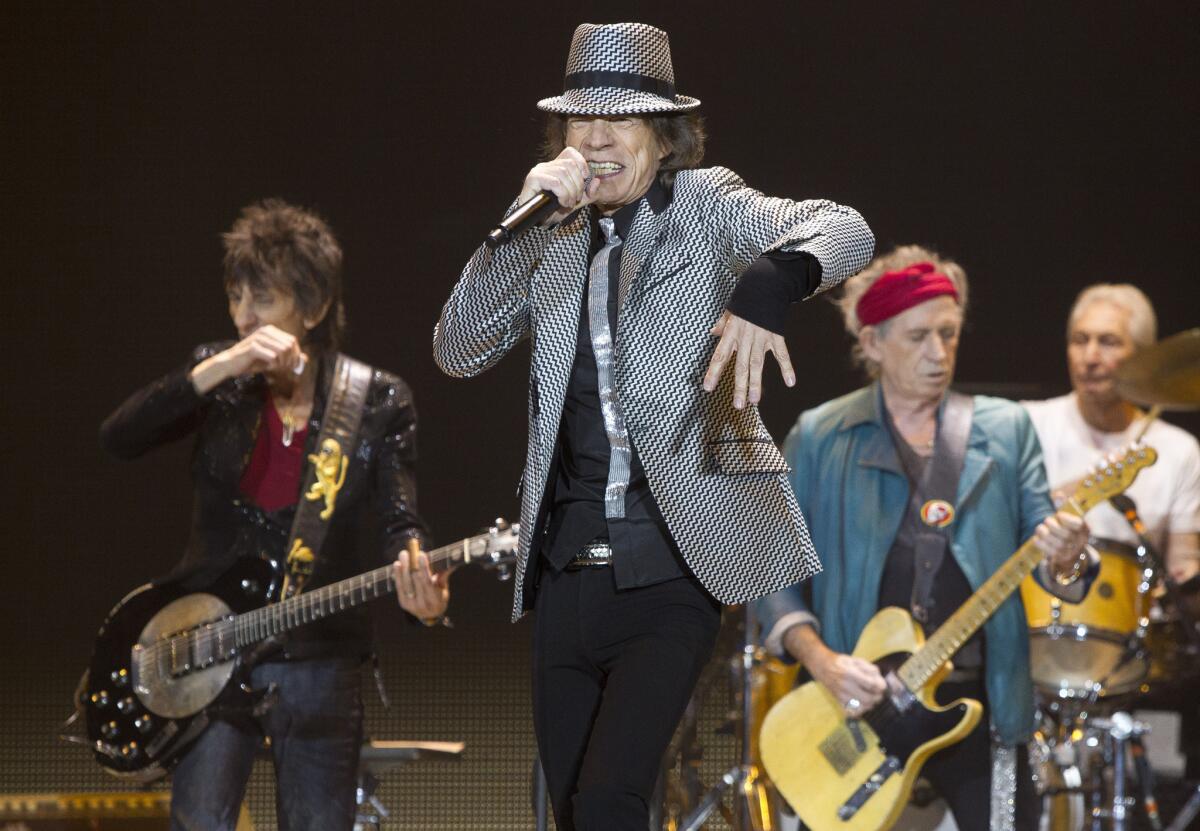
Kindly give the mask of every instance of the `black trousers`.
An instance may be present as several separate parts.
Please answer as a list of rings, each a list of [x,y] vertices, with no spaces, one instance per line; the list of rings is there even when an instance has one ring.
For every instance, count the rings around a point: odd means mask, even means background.
[[[535,606],[533,657],[534,720],[539,750],[559,831],[648,831],[649,800],[657,780],[661,761],[701,671],[711,655],[720,623],[720,605],[689,577],[645,587],[617,591],[610,566],[571,572],[542,571]]]
[[[960,831],[988,831],[990,824],[990,807],[992,788],[992,762],[986,694],[982,682],[964,683],[946,683],[939,687],[936,698],[942,705],[963,697],[979,699],[984,705],[984,712],[977,727],[961,741],[934,754],[923,767],[922,774],[947,803]],[[1041,806],[1029,763],[1027,748],[1020,744],[1016,749],[1017,763],[1016,767],[1015,824],[1016,831],[1036,831],[1039,824]]]

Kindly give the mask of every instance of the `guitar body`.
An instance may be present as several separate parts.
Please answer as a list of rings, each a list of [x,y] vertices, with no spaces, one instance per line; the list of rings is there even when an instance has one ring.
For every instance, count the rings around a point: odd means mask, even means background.
[[[199,662],[194,655],[165,654],[160,647],[170,636],[188,632],[204,633],[206,625],[259,607],[277,597],[280,582],[278,569],[271,562],[255,558],[240,558],[204,592],[186,592],[178,583],[148,584],[132,591],[109,613],[98,634],[78,702],[85,715],[87,737],[100,764],[116,777],[146,783],[164,776],[209,723],[205,710],[225,694],[230,706],[250,706],[250,698],[231,682],[242,666],[240,655],[223,658],[215,651],[204,654]]]
[[[782,697],[764,718],[759,743],[762,759],[770,777],[806,826],[815,831],[881,831],[894,823],[906,805],[922,765],[933,753],[964,738],[980,721],[983,706],[977,701],[963,698],[943,707],[937,704],[933,695],[950,668],[948,663],[902,706],[888,699],[861,719],[847,719],[839,702],[825,687],[812,680]],[[886,675],[922,646],[924,634],[905,610],[888,607],[875,614],[861,635],[852,655],[877,664]]]
[[[245,676],[261,646],[290,631],[395,592],[392,564],[282,599],[283,570],[276,562],[252,557],[240,557],[202,592],[189,591],[177,582],[143,586],[127,595],[109,614],[97,636],[91,661],[77,691],[77,709],[85,714],[87,740],[101,766],[117,777],[147,783],[166,775],[205,728],[213,712],[259,712],[270,703],[249,689]],[[485,532],[427,552],[430,569],[436,574],[473,562],[506,576],[516,558],[520,529],[499,519]]]

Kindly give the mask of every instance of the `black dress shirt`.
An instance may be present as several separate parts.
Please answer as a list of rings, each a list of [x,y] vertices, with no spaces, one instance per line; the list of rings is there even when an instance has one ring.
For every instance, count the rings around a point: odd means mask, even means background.
[[[886,560],[880,586],[879,608],[896,606],[912,612],[913,590],[916,577],[916,535],[925,528],[920,518],[921,498],[918,487],[929,459],[918,454],[899,433],[886,411],[885,418],[909,483],[909,498],[903,518]],[[948,548],[933,578],[927,612],[927,620],[921,622],[926,635],[935,631],[972,596],[972,589],[964,573]],[[984,635],[980,627],[955,655],[954,664],[958,670],[975,669],[983,665]]]
[[[559,431],[557,459],[549,492],[551,506],[544,556],[553,570],[561,570],[588,542],[605,541],[612,547],[614,575],[618,588],[649,586],[689,574],[653,497],[636,446],[631,443],[630,476],[625,498],[625,517],[606,518],[604,501],[611,453],[600,404],[597,371],[587,309],[588,282],[584,283],[574,361],[566,392]],[[820,264],[809,253],[778,253],[759,258],[743,275],[727,308],[753,323],[771,328],[785,315],[788,302],[804,297],[821,282]],[[618,321],[618,284],[623,245],[618,245],[609,253],[608,319],[615,343],[619,343]],[[618,237],[628,239],[642,199],[619,208],[612,216]],[[655,215],[670,205],[671,193],[656,179],[643,198]],[[604,246],[604,237],[598,226],[598,216],[593,212],[590,259]]]

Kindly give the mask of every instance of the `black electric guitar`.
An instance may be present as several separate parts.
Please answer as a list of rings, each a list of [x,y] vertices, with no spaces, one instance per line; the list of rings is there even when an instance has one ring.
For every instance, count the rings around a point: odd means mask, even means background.
[[[145,783],[165,776],[207,726],[213,707],[253,707],[252,693],[243,685],[254,647],[272,637],[394,592],[393,566],[389,565],[279,601],[284,571],[275,561],[243,556],[203,592],[187,592],[177,583],[147,584],[129,593],[109,614],[98,634],[89,667],[79,687],[77,706],[86,716],[87,741],[101,766],[119,778]],[[430,569],[437,574],[471,562],[501,568],[503,576],[515,558],[520,528],[499,521],[486,532],[428,552]]]

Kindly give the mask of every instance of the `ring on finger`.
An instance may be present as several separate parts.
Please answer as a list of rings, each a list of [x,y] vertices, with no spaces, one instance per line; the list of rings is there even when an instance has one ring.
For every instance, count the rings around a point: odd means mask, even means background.
[[[861,709],[861,702],[856,698],[851,697],[846,703],[846,706],[848,710],[852,712],[856,712]]]

